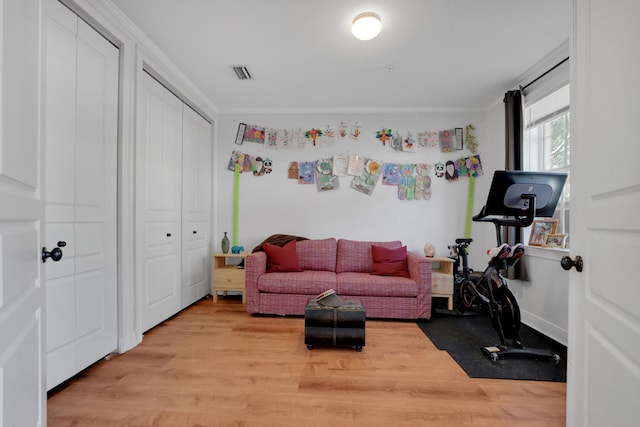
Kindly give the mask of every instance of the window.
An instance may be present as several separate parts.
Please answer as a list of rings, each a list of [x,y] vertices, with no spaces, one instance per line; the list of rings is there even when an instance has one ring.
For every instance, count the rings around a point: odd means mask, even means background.
[[[570,88],[568,84],[558,90],[528,105],[525,98],[525,118],[524,145],[523,149],[524,157],[523,169],[531,171],[570,172],[570,123],[569,96]],[[570,176],[565,185],[564,190],[556,209],[554,216],[558,221],[557,233],[569,233],[570,185]]]

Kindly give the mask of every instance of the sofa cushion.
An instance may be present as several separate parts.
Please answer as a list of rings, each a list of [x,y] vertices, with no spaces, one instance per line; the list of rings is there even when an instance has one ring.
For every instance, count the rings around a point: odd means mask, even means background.
[[[375,245],[371,246],[373,264],[372,265],[372,274],[377,275],[386,276],[411,277],[408,270],[407,253],[407,247],[403,246],[397,249],[389,249]]]
[[[300,294],[317,296],[319,294],[329,289],[335,289],[336,283],[336,273],[327,271],[305,271],[303,272],[275,273],[263,274],[259,276],[257,285],[259,292],[285,294]]]
[[[415,281],[408,278],[393,276],[380,276],[364,273],[359,273],[345,272],[336,275],[336,285],[335,290],[338,295],[353,297],[357,296],[388,297],[416,297],[418,293],[418,287]]]
[[[269,244],[263,244],[262,247],[267,255],[267,273],[274,272],[299,272],[303,271],[299,264],[296,248],[296,241],[293,240],[281,247]]]
[[[377,242],[355,241],[344,239],[340,239],[337,243],[336,273],[349,272],[356,272],[371,273],[373,261],[371,251],[371,244],[389,249],[396,249],[401,247],[402,243],[399,241]]]
[[[300,267],[305,270],[324,271],[328,271],[335,272],[336,264],[336,252],[337,242],[335,238],[329,238],[318,240],[305,240],[297,243],[297,250]]]

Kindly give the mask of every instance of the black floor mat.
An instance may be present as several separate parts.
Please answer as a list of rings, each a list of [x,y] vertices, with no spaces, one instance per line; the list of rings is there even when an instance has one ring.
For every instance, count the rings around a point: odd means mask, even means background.
[[[426,321],[419,321],[418,325],[436,347],[442,350],[446,350],[469,376],[475,378],[486,378],[532,380],[566,382],[566,347],[525,325],[521,326],[520,334],[521,340],[525,348],[534,348],[550,350],[560,356],[561,360],[557,363],[543,359],[535,359],[527,357],[512,357],[502,358],[495,362],[490,360],[482,351],[483,347],[499,344],[499,338],[488,317],[480,315],[466,316],[461,316],[434,313],[431,319]]]

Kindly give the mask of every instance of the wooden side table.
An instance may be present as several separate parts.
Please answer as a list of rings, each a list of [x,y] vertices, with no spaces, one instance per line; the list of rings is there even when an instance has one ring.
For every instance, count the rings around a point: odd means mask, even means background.
[[[432,297],[438,297],[447,298],[447,310],[453,310],[453,297],[454,285],[453,268],[454,260],[447,257],[432,257]],[[435,264],[439,264],[436,269]]]
[[[242,292],[242,302],[246,304],[245,277],[245,270],[237,268],[237,264],[244,260],[248,253],[233,254],[231,253],[216,253],[212,255],[213,261],[212,287],[213,295],[213,303],[217,302],[218,298],[218,291],[223,291],[226,296],[226,291],[238,291]]]

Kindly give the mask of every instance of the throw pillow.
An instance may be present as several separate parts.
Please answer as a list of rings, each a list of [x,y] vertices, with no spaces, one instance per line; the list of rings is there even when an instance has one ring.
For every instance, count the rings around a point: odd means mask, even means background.
[[[281,247],[275,245],[267,244],[262,245],[263,249],[267,256],[267,272],[299,272],[303,271],[299,264],[296,248],[296,241],[294,239]]]
[[[407,253],[407,248],[406,246],[396,249],[388,249],[380,246],[372,245],[371,248],[373,261],[372,270],[372,274],[386,276],[411,277],[408,270]]]

